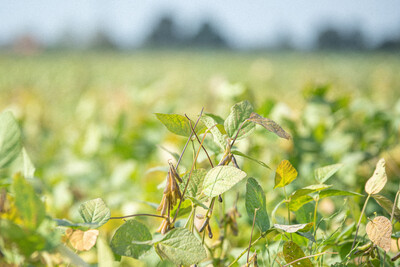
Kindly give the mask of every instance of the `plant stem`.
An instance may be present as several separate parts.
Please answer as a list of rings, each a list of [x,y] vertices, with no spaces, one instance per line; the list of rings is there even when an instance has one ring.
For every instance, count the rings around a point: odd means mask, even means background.
[[[125,216],[117,217],[110,217],[110,221],[112,219],[123,219],[132,217],[145,216],[154,217],[161,218],[165,219],[166,217],[161,215],[153,214],[146,214],[142,213],[144,214],[134,214]]]
[[[249,249],[249,247],[245,249],[232,263],[227,266],[230,267],[234,265]],[[250,247],[254,246],[259,240],[265,236],[264,234],[261,234],[253,243],[252,242]]]
[[[287,209],[288,219],[288,225],[290,225],[291,218],[290,217],[290,213],[289,202],[286,191],[285,187],[283,187],[283,189],[285,196]],[[292,233],[290,233],[290,238],[292,241]]]
[[[317,228],[316,227],[317,215],[317,211],[319,200],[319,194],[318,197],[316,201],[314,212],[314,239],[315,237]]]
[[[251,245],[253,232],[255,224],[256,216],[256,214],[259,209],[260,208],[255,208],[254,213],[252,228],[251,233],[249,244],[247,258],[247,263],[249,262],[249,258]]]
[[[361,220],[363,215],[368,201],[371,195],[369,194],[366,199],[362,210],[360,216],[357,226],[355,235],[351,250],[354,248],[356,241],[358,233],[359,228],[361,223]]]

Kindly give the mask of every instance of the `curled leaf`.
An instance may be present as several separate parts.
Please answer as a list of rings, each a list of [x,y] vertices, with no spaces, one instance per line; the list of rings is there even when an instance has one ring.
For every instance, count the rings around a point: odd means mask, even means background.
[[[267,118],[265,118],[258,114],[254,112],[252,112],[248,120],[249,121],[253,122],[262,126],[269,131],[276,134],[277,135],[282,138],[290,140],[290,136],[286,131],[285,132],[281,126],[272,120]]]
[[[365,185],[365,191],[370,195],[379,193],[383,188],[385,185],[387,181],[387,176],[385,170],[385,161],[382,157],[376,165],[376,168],[373,174],[369,179]]]
[[[274,224],[274,227],[288,233],[295,233],[299,231],[303,232],[307,232],[308,231],[312,228],[313,224],[311,221],[310,223],[304,224],[298,224],[286,225]]]
[[[378,216],[368,223],[366,227],[366,231],[369,238],[374,244],[380,247],[387,252],[390,250],[392,227],[390,220],[383,216]]]

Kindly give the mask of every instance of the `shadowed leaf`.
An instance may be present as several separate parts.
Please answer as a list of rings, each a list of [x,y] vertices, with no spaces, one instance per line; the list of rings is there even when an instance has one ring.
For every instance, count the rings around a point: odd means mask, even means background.
[[[258,183],[254,178],[248,178],[246,186],[246,210],[249,218],[253,219],[254,215],[255,209],[258,209],[256,216],[255,222],[262,232],[267,231],[270,227],[270,223],[268,215],[266,209],[266,198],[264,192],[261,187]]]
[[[262,166],[266,168],[271,169],[268,165],[261,161],[247,155],[239,151],[238,151],[234,150],[236,151],[231,151],[232,154],[240,156],[248,159],[257,163]]]
[[[15,119],[11,112],[7,111],[0,114],[0,169],[6,167],[18,156],[22,149],[21,142],[21,133],[18,124]]]
[[[393,208],[393,204],[391,200],[381,195],[373,195],[372,197],[376,200],[379,205],[383,208],[390,214],[392,213]],[[398,207],[395,207],[394,214],[395,219],[398,221],[400,221],[400,211]]]
[[[284,244],[283,248],[283,252],[286,263],[290,263],[298,259],[305,257],[305,255],[301,248],[295,243],[293,241],[289,241]],[[306,267],[313,267],[313,265],[310,259],[306,258],[295,263],[293,266]]]
[[[330,165],[316,169],[314,172],[315,179],[320,183],[324,183],[326,181],[338,171],[343,165],[343,164],[338,163],[340,164],[336,164]]]

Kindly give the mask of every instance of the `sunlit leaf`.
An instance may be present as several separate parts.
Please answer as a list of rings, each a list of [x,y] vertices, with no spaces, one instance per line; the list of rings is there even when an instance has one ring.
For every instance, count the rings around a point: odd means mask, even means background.
[[[313,224],[312,221],[311,223],[303,224],[296,224],[288,225],[274,224],[274,227],[277,229],[283,230],[285,232],[290,233],[294,233],[299,231],[303,232],[307,232],[308,231],[312,228]]]
[[[289,209],[292,211],[296,211],[302,207],[304,205],[314,200],[311,196],[305,195],[301,195],[303,196],[298,197],[294,200],[289,202]]]
[[[37,196],[33,187],[27,182],[25,178],[18,174],[14,178],[13,187],[15,194],[15,204],[20,214],[24,221],[25,225],[32,229],[36,229],[41,223],[45,217],[45,206],[38,196]]]
[[[87,251],[91,249],[96,243],[99,232],[97,229],[92,229],[90,230],[85,231],[77,230],[73,230],[73,231],[68,237],[72,247],[79,251]]]
[[[122,226],[120,226],[117,230],[112,239],[110,245],[114,253],[118,254],[118,255],[130,257],[138,259],[140,256],[150,249],[151,249],[151,245],[147,244],[139,244],[139,242],[150,241],[152,240],[152,236],[147,227],[143,224],[134,219],[126,221]]]
[[[262,166],[266,168],[271,169],[268,165],[263,162],[259,160],[249,156],[239,151],[233,150],[235,151],[231,151],[232,154],[240,156],[248,159],[257,163]]]
[[[365,185],[365,190],[369,195],[378,193],[382,190],[385,185],[387,181],[387,178],[385,170],[385,161],[382,157],[376,165],[376,168],[373,174],[369,179]]]
[[[156,251],[161,258],[170,260],[177,265],[183,265],[187,266],[198,263],[207,257],[206,251],[199,240],[194,236],[194,234],[185,228],[175,228],[166,234],[162,240],[154,244]]]
[[[207,172],[207,170],[203,169],[194,169],[192,173],[185,195],[185,196],[195,198],[202,200],[201,195],[203,188],[204,179],[205,179]],[[184,189],[189,177],[189,172],[182,177],[183,182],[179,184],[179,186],[182,193]]]
[[[292,193],[290,197],[288,198],[290,199],[289,206],[290,210],[295,211],[296,211],[305,204],[313,200],[313,198],[307,195],[309,194],[324,190],[330,187],[331,187],[331,185],[319,184],[315,184],[317,185],[312,185],[299,189]]]
[[[227,143],[225,138],[218,128],[218,126],[217,128],[218,123],[214,118],[208,115],[203,115],[201,118],[201,120],[207,128],[208,129],[210,129],[210,131],[213,137],[214,142],[223,150],[225,149]]]
[[[101,198],[97,198],[97,199],[90,200],[80,205],[79,210],[80,213],[85,223],[97,223],[97,227],[93,227],[95,228],[99,227],[106,223],[109,219],[111,214],[109,209]]]
[[[184,116],[177,114],[169,114],[155,113],[156,117],[164,124],[169,131],[175,134],[182,136],[189,136],[191,133],[191,128],[188,119]]]
[[[247,174],[241,170],[235,167],[231,166],[218,166],[211,169],[206,175],[204,182],[203,188],[203,192],[206,196],[213,197],[217,196],[227,191],[247,176]]]
[[[381,207],[385,209],[389,214],[391,214],[393,209],[393,204],[391,200],[381,195],[372,195],[373,197]],[[394,217],[395,217],[397,221],[400,221],[400,211],[398,207],[395,207],[394,213]]]
[[[270,227],[270,223],[268,215],[266,209],[266,199],[264,191],[258,183],[254,178],[248,178],[246,186],[246,209],[248,216],[252,221],[254,217],[255,209],[258,209],[256,215],[255,222],[262,232],[267,231]]]
[[[277,168],[275,175],[275,184],[274,189],[278,187],[283,187],[291,183],[297,176],[297,171],[291,164],[288,160],[283,160],[279,165]]]
[[[305,257],[305,255],[301,248],[297,244],[292,241],[288,241],[284,244],[283,248],[283,252],[286,263],[290,263],[298,259]],[[306,259],[301,260],[292,265],[293,266],[306,267],[313,267],[313,265],[310,259],[306,258]]]
[[[285,132],[281,126],[272,120],[267,118],[265,118],[258,114],[254,112],[252,112],[248,120],[249,121],[253,122],[262,126],[269,131],[276,134],[277,135],[282,138],[290,140],[290,135],[286,132]]]
[[[243,122],[244,124],[241,129],[238,135],[238,139],[246,137],[255,127],[254,123],[248,121],[248,122],[244,123],[249,117],[253,111],[252,105],[246,100],[241,102],[234,105],[231,109],[231,111],[224,123],[224,127],[229,137],[234,138]]]
[[[0,114],[0,169],[6,167],[10,163],[18,156],[22,149],[21,142],[21,134],[19,126],[11,112],[7,111]]]
[[[390,250],[392,227],[390,220],[383,216],[377,216],[371,221],[369,221],[366,227],[366,231],[369,238],[374,244],[380,247],[387,252]]]
[[[338,171],[343,165],[343,164],[338,163],[340,164],[336,164],[330,165],[316,169],[314,172],[315,179],[320,183],[324,183],[326,181]]]

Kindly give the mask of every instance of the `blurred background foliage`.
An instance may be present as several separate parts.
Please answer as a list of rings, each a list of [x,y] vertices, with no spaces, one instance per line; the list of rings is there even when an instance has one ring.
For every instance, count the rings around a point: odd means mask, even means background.
[[[393,200],[399,186],[400,166],[400,78],[399,35],[397,30],[373,42],[362,27],[321,23],[311,35],[312,42],[304,48],[282,26],[270,43],[242,48],[223,22],[218,28],[218,20],[204,19],[192,34],[176,21],[174,12],[158,14],[155,24],[145,23],[150,29],[139,46],[125,43],[109,30],[100,27],[80,40],[78,33],[68,30],[57,33],[58,39],[42,38],[33,31],[20,31],[7,38],[0,33],[0,111],[11,110],[20,124],[25,148],[36,168],[34,186],[45,202],[47,213],[54,218],[80,221],[78,207],[83,201],[101,197],[111,209],[113,217],[141,212],[156,213],[155,208],[162,199],[162,187],[171,154],[180,153],[186,140],[168,132],[153,113],[172,113],[185,114],[195,120],[203,107],[205,111],[226,118],[232,105],[243,100],[249,100],[259,114],[278,122],[293,138],[289,142],[262,131],[255,131],[251,137],[236,144],[241,151],[268,164],[271,171],[252,162],[238,159],[245,172],[259,181],[266,194],[269,214],[284,195],[280,190],[273,190],[274,170],[283,159],[288,159],[299,172],[299,178],[288,186],[288,192],[313,183],[313,170],[329,164],[343,163],[344,167],[329,181],[337,188],[363,193],[365,181],[370,177],[379,158],[384,157],[387,163],[388,183],[382,194]],[[344,198],[325,199],[319,206],[321,216],[328,216],[341,209],[343,216],[349,216],[348,224],[358,219],[363,199],[356,199],[343,208]],[[240,232],[238,237],[232,237],[232,245],[237,255],[246,246],[251,229],[251,221],[244,214],[244,183],[235,188],[240,195],[238,204],[239,212],[244,215],[239,220]],[[112,220],[100,228],[102,242],[109,239],[122,221]],[[375,213],[388,215],[372,200],[366,211],[368,217]],[[189,148],[180,167],[183,174],[191,165],[192,153]],[[79,254],[90,263],[97,262],[96,249]],[[156,218],[140,218],[154,232],[160,222]],[[229,192],[225,197],[225,207],[231,207],[236,198],[236,192]],[[152,253],[145,260],[149,266],[159,263]],[[333,231],[342,217],[324,227]],[[140,264],[135,260],[125,259],[127,265]],[[279,209],[278,213],[284,216],[286,211]],[[217,229],[217,224],[214,220],[212,226]]]

